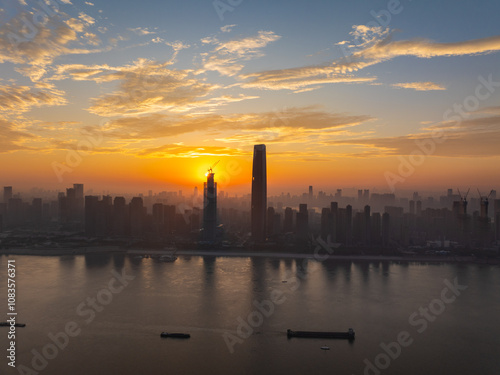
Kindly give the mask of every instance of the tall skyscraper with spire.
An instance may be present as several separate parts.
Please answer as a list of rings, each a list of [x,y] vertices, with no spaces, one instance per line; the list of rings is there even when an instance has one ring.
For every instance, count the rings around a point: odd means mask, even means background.
[[[251,225],[252,239],[257,242],[263,242],[266,238],[266,223],[267,201],[267,179],[266,156],[266,146],[263,144],[259,145],[254,145],[252,179],[251,215]]]

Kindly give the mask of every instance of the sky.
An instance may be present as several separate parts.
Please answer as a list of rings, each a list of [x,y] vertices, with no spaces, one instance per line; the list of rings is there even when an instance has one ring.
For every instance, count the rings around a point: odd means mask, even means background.
[[[219,189],[236,194],[250,193],[253,144],[267,145],[269,193],[305,191],[309,185],[328,192],[338,188],[364,188],[382,192],[475,187],[485,190],[500,188],[500,44],[499,1],[315,1],[207,0],[159,1],[1,0],[0,5],[0,184],[23,188],[37,187],[62,190],[78,182],[97,190],[130,191],[191,189],[202,185],[207,169],[220,160],[214,170]]]

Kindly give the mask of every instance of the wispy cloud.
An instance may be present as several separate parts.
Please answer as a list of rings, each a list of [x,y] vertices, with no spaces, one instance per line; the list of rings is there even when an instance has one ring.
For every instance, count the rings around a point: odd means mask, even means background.
[[[340,58],[328,64],[266,71],[239,75],[245,81],[241,87],[280,90],[284,89],[298,91],[308,87],[314,87],[327,83],[350,83],[373,82],[377,77],[362,77],[354,76],[353,73],[373,65],[402,56],[411,56],[419,58],[429,58],[441,56],[457,56],[483,54],[500,51],[500,36],[496,36],[466,41],[447,43],[441,43],[425,39],[393,41],[393,31],[379,27],[354,26],[351,35],[357,39],[357,43],[343,41],[337,44],[353,51],[349,56]],[[409,83],[399,87],[418,89],[443,89],[437,84],[429,85],[429,82],[421,82],[420,85]]]
[[[138,35],[148,35],[157,33],[155,31],[151,31],[147,28],[139,27],[135,28],[128,28],[128,30],[132,31]]]
[[[16,124],[15,124],[4,119],[0,119],[0,153],[4,153],[16,151],[21,150],[26,150],[30,148],[22,144],[27,139],[33,138],[33,136],[23,131],[16,130]]]
[[[99,130],[111,138],[133,141],[174,137],[185,134],[197,132],[203,134],[210,134],[211,138],[222,143],[234,143],[241,147],[250,145],[258,141],[264,140],[269,143],[288,143],[297,142],[303,144],[322,144],[323,138],[339,137],[350,128],[369,122],[373,118],[365,115],[353,115],[330,113],[315,107],[304,107],[287,109],[280,112],[269,112],[234,114],[223,115],[219,114],[205,114],[201,115],[185,114],[162,114],[158,113],[141,116],[117,118],[108,122]]]
[[[63,91],[55,89],[53,85],[42,84],[35,88],[24,86],[14,85],[0,85],[0,112],[4,115],[20,114],[28,111],[34,107],[61,105],[66,104]]]
[[[97,83],[119,81],[119,87],[114,91],[100,96],[91,100],[90,112],[103,116],[135,116],[143,114],[166,111],[175,112],[184,112],[196,108],[213,108],[233,102],[256,98],[255,97],[242,94],[237,96],[223,95],[208,97],[221,86],[208,83],[204,80],[196,78],[192,70],[180,70],[169,68],[173,61],[159,62],[144,59],[140,59],[130,64],[117,67],[106,65],[98,65],[88,66],[79,64],[65,65],[58,66],[52,79],[57,80],[69,78],[80,81],[93,81]],[[173,48],[177,51],[188,47],[181,43],[174,43]]]
[[[394,137],[370,138],[356,138],[345,140],[333,140],[325,143],[332,145],[351,145],[360,146],[366,150],[366,156],[372,156],[376,154],[383,156],[392,155],[409,155],[413,152],[421,152],[416,144],[432,144],[436,147],[431,155],[445,157],[483,157],[500,156],[500,149],[498,145],[500,141],[500,107],[489,107],[490,116],[477,112],[476,115],[459,123],[453,122],[443,122],[427,127],[420,133]],[[443,132],[441,138],[444,142],[436,143],[431,133],[438,130]]]
[[[202,39],[202,42],[206,44],[212,44],[216,46],[211,52],[202,54],[201,56],[203,69],[198,72],[212,71],[216,71],[225,76],[233,76],[242,70],[244,66],[241,62],[263,56],[262,49],[272,42],[278,40],[280,36],[271,31],[259,31],[257,35],[249,37],[233,40],[223,42],[214,37]]]
[[[173,144],[168,144],[157,147],[136,150],[132,149],[130,153],[143,157],[162,158],[195,158],[205,156],[236,156],[249,155],[250,151],[244,151],[238,148],[211,146],[192,146]]]
[[[413,89],[417,91],[427,91],[442,90],[446,90],[446,87],[443,86],[439,84],[432,82],[409,82],[407,83],[399,83],[393,84],[391,85],[395,87],[402,88]]]
[[[79,18],[86,23],[90,25],[95,23],[95,19],[92,17],[83,12],[80,12],[79,14]]]
[[[234,24],[230,25],[226,25],[220,28],[221,31],[226,33],[231,31],[236,25]]]
[[[95,34],[87,33],[87,27],[96,21],[81,12],[80,20],[69,16],[60,10],[56,16],[47,18],[45,23],[32,24],[27,30],[24,20],[30,18],[30,12],[23,11],[0,27],[0,63],[9,62],[17,65],[16,70],[21,73],[31,78],[32,81],[37,81],[47,72],[47,68],[58,56],[77,54],[88,54],[103,51],[103,49],[89,49],[86,45],[98,45],[98,40]]]

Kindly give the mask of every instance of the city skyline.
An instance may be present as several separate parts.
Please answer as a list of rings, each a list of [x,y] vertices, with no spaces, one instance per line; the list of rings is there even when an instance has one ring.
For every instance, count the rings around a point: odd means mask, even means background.
[[[0,262],[7,277],[0,287],[4,318],[0,320],[4,358],[0,373],[47,374],[252,374],[498,374],[500,357],[491,354],[500,344],[500,298],[500,0],[353,0],[349,1],[301,0],[5,0],[0,6]]]
[[[3,183],[23,188],[34,186],[61,189],[73,180],[101,189],[179,190],[199,186],[207,167],[221,159],[217,173],[226,173],[230,177],[224,190],[242,194],[249,189],[253,143],[268,144],[269,185],[275,194],[286,187],[295,192],[310,184],[324,191],[329,186],[387,190],[435,190],[472,185],[486,191],[500,184],[498,171],[500,124],[498,53],[500,49],[500,26],[495,18],[500,5],[486,0],[474,3],[446,1],[431,5],[408,1],[331,3],[319,2],[241,2],[236,6],[216,7],[213,2],[194,1],[189,4],[170,5],[151,0],[144,3],[89,2],[79,3],[66,0],[53,0],[42,6],[38,3],[13,2],[0,10],[3,25],[0,29],[0,101],[1,121],[0,156]],[[264,14],[281,14],[278,19]]]

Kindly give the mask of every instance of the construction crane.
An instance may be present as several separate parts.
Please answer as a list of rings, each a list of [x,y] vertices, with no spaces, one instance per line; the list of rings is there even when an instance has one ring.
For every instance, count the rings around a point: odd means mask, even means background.
[[[479,195],[480,201],[480,207],[481,217],[485,218],[488,216],[488,212],[489,198],[492,194],[494,190],[491,190],[488,196],[482,196],[478,188],[477,190]]]
[[[219,159],[218,161],[211,166],[208,170],[206,175],[213,173],[212,170],[220,161]]]
[[[483,200],[484,198],[485,202],[488,202],[489,197],[491,196],[494,191],[495,190],[491,190],[489,194],[487,195],[489,196],[482,196],[479,190],[480,189],[477,189],[480,199]]]
[[[467,215],[467,197],[469,193],[470,189],[470,188],[468,189],[466,194],[463,197],[460,191],[461,190],[457,188],[462,204],[463,210],[463,214]]]

